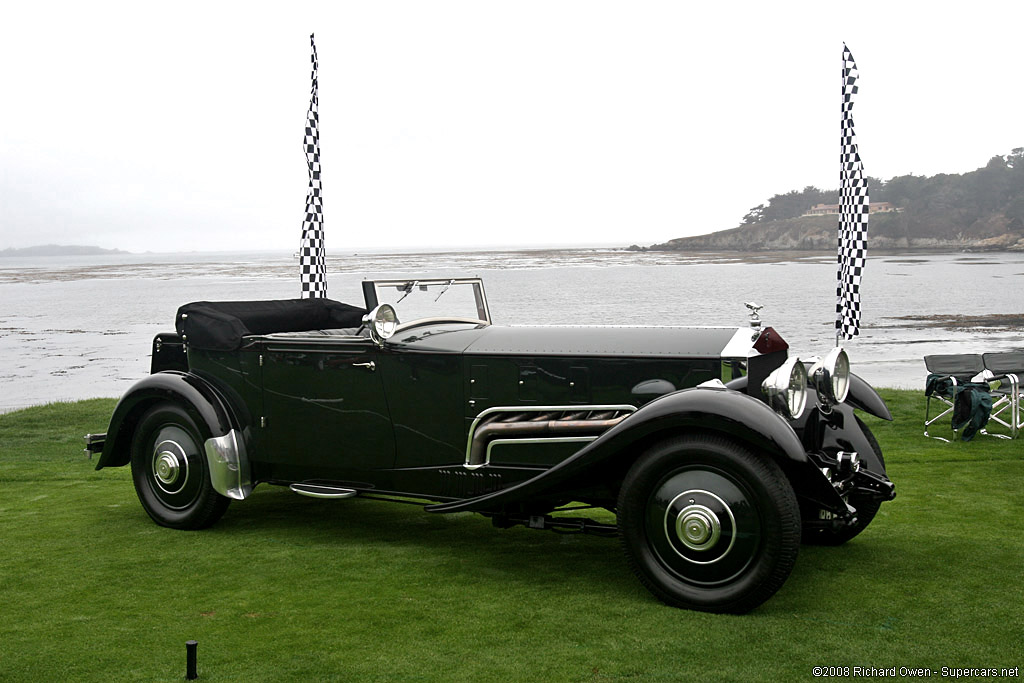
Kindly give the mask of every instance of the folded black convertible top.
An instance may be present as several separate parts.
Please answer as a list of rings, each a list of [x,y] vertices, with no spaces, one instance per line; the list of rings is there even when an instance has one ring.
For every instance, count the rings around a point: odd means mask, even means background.
[[[212,350],[235,350],[240,348],[243,336],[288,332],[359,327],[367,310],[324,298],[257,301],[213,302],[202,301],[185,304],[178,309],[175,322],[176,330],[192,348]]]

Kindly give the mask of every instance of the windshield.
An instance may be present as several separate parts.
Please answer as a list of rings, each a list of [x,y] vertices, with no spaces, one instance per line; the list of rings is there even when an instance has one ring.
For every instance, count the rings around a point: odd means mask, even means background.
[[[368,309],[383,303],[392,304],[402,325],[425,319],[452,320],[490,324],[490,317],[481,279],[476,278],[414,279],[372,281],[364,283],[364,292]]]

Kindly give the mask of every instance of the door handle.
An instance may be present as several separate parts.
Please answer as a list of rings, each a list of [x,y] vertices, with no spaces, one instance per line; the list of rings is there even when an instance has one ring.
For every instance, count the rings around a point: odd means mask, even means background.
[[[366,363],[354,363],[352,367],[362,367],[366,368],[372,372],[375,371],[376,365],[374,361],[371,361]]]

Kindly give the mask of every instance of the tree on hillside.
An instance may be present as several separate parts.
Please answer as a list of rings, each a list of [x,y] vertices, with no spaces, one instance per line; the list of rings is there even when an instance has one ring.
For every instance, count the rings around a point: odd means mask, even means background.
[[[886,180],[868,177],[872,203],[889,202],[902,210],[901,215],[875,219],[880,234],[904,237],[933,237],[955,239],[970,234],[977,237],[986,237],[1006,229],[1017,231],[1024,230],[1024,146],[1012,150],[1010,154],[993,156],[985,166],[965,174],[940,174],[928,177],[911,175],[899,176]],[[808,185],[803,190],[774,195],[765,203],[752,208],[742,219],[741,227],[800,217],[816,204],[835,204],[839,202],[838,190],[824,190]]]
[[[752,208],[744,217],[741,225],[748,225],[777,220],[783,220],[800,216],[817,204],[838,203],[838,191],[825,191],[813,186],[807,186],[801,191],[791,191],[785,194],[776,195],[770,198],[767,205],[762,204]]]

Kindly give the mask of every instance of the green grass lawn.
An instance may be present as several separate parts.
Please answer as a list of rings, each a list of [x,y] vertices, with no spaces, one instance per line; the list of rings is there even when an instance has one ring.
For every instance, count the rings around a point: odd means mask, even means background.
[[[200,680],[276,681],[281,680],[811,680],[813,667],[1015,667],[1024,664],[1024,439],[1008,442],[979,436],[971,443],[945,444],[922,437],[923,393],[885,391],[896,422],[871,419],[898,493],[865,532],[842,548],[803,547],[789,582],[770,600],[749,615],[724,617],[662,606],[633,578],[614,539],[492,527],[487,519],[469,514],[433,515],[411,506],[363,500],[317,501],[264,485],[206,532],[180,532],[153,524],[137,502],[127,467],[97,471],[81,450],[83,433],[104,430],[115,401],[99,400],[44,406],[0,416],[0,680],[180,680],[185,674],[185,640],[197,639]]]

